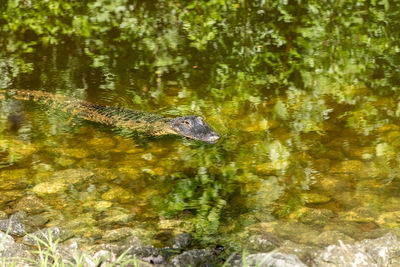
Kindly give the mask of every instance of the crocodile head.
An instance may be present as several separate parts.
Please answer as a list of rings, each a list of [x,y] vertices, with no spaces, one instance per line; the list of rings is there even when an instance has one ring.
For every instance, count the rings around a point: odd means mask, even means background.
[[[188,138],[202,141],[208,143],[213,144],[218,141],[220,137],[217,132],[214,131],[208,124],[204,122],[202,118],[197,116],[191,115],[193,116],[178,117],[170,120],[170,126],[174,133],[184,136]]]

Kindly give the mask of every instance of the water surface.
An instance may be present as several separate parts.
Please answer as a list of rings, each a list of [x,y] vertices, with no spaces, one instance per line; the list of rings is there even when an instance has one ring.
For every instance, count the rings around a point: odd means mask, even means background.
[[[309,23],[296,24],[276,9],[273,14],[283,20],[267,18],[268,5],[247,3],[248,7],[234,6],[237,15],[223,13],[228,21],[214,19],[222,24],[233,25],[242,43],[229,42],[233,37],[226,28],[209,28],[221,35],[203,42],[200,37],[189,37],[167,23],[168,19],[159,15],[165,6],[153,11],[145,5],[131,17],[145,14],[143,21],[148,27],[148,35],[134,46],[123,42],[123,21],[119,26],[122,33],[119,40],[109,31],[104,35],[76,38],[61,35],[55,44],[36,43],[30,53],[15,52],[9,47],[0,48],[2,63],[1,87],[40,90],[74,97],[96,103],[154,112],[168,117],[199,115],[223,136],[217,144],[210,145],[176,136],[153,137],[87,122],[54,109],[31,102],[2,99],[0,118],[1,208],[9,213],[17,211],[21,200],[34,196],[44,203],[44,208],[30,213],[39,213],[48,218],[46,226],[59,225],[93,241],[105,239],[104,231],[127,226],[136,230],[135,234],[157,246],[166,246],[173,234],[184,231],[195,234],[197,244],[207,245],[219,243],[236,248],[262,250],[262,245],[249,242],[255,236],[270,233],[276,237],[313,245],[325,245],[320,236],[329,231],[336,231],[337,237],[358,239],[379,236],[386,231],[397,231],[400,201],[399,186],[400,107],[398,103],[399,73],[395,70],[396,62],[387,58],[396,51],[392,39],[398,32],[381,24],[372,11],[386,15],[385,20],[390,21],[392,13],[384,13],[384,6],[339,6],[336,15],[320,6],[314,7],[331,16],[329,21],[314,19],[312,5],[303,7]],[[19,45],[28,43],[27,37],[16,34],[11,36]],[[347,12],[365,20],[347,23]],[[167,15],[185,21],[184,11],[178,15],[171,11]],[[157,17],[164,22],[164,28],[149,23]],[[160,44],[159,50],[149,52],[151,41]],[[341,31],[345,26],[359,29],[354,34]],[[194,22],[188,32],[200,34]],[[282,4],[291,15],[296,15],[294,9]],[[106,28],[99,19],[92,24]],[[374,29],[375,39],[368,40],[372,35]]]

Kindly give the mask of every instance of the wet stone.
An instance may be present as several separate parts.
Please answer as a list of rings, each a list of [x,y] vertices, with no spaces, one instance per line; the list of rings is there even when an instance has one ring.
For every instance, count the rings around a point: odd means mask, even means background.
[[[295,255],[291,254],[287,254],[279,252],[271,252],[269,253],[261,253],[248,255],[245,260],[246,263],[242,263],[236,266],[248,266],[269,267],[287,267],[291,266],[302,267],[308,267]]]
[[[71,236],[71,234],[63,230],[58,227],[49,227],[51,228],[46,228],[42,229],[30,234],[23,237],[23,243],[29,245],[34,245],[38,244],[39,240],[41,240],[47,243],[51,240],[53,241],[58,240],[61,242],[67,238]]]
[[[78,243],[76,242],[72,242],[68,244],[61,244],[63,245],[58,244],[58,246],[57,246],[54,254],[62,260],[64,264],[60,264],[62,267],[65,263],[69,262],[70,263],[75,262],[73,258],[80,254],[80,252],[78,249]],[[92,267],[94,264],[93,265],[87,264],[92,262],[90,260],[86,262],[88,267]],[[42,240],[46,242],[46,239]]]
[[[293,254],[299,257],[300,260],[305,263],[309,263],[312,257],[313,253],[315,253],[315,251],[319,251],[317,247],[303,244],[299,244],[291,241],[289,240],[285,240],[282,244],[281,246],[274,250],[274,252],[279,252],[287,254]]]
[[[11,221],[12,220],[23,220],[27,218],[27,213],[24,211],[18,211],[14,213],[10,216]]]
[[[9,218],[11,219],[0,220],[0,230],[8,234],[14,235],[17,236],[23,236],[27,233],[31,232],[31,228],[22,223],[21,222],[18,218]]]
[[[118,247],[123,248],[121,249],[126,250],[126,248],[130,248],[129,249],[128,255],[134,255],[142,259],[147,257],[159,255],[159,250],[154,247],[155,246],[150,246],[142,244],[141,240],[136,236],[132,236],[128,238]]]
[[[2,259],[2,266],[6,266],[8,265],[3,263],[9,258],[12,262],[12,258],[19,258],[21,261],[30,259],[32,256],[27,247],[21,244],[16,243],[12,237],[11,236],[0,231],[0,256]],[[10,266],[14,266],[11,263]],[[22,265],[17,265],[20,266]]]
[[[18,211],[18,210],[25,211],[25,212],[33,214],[43,212],[45,209],[45,205],[43,201],[39,198],[33,195],[29,195],[31,196],[26,196],[19,200],[14,207],[14,209]]]
[[[162,265],[167,264],[167,263],[164,258],[163,256],[159,255],[151,255],[151,256],[143,258],[141,259],[144,261],[151,264],[150,266],[155,265]]]
[[[380,266],[399,266],[392,263],[396,262],[399,263],[400,256],[398,252],[400,251],[400,244],[395,235],[390,233],[376,239],[368,239],[355,243],[354,245],[346,244],[346,242],[339,242],[339,245],[329,245],[324,251],[317,253],[313,260],[316,266],[344,266],[363,266],[367,267]]]
[[[187,266],[207,266],[215,261],[215,257],[213,252],[211,250],[203,249],[194,249],[196,250],[192,250],[186,251],[179,255],[173,258],[171,262],[172,266],[178,266],[176,267]]]

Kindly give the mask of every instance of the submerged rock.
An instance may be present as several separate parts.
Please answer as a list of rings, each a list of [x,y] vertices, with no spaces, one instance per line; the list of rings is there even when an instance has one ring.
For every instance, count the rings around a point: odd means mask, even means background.
[[[32,191],[39,195],[43,195],[54,194],[60,193],[66,191],[68,187],[68,185],[66,182],[60,181],[48,181],[50,182],[45,182],[35,185],[32,189]]]
[[[1,205],[14,201],[23,196],[23,191],[19,190],[9,190],[5,191],[0,191],[0,205]]]
[[[0,190],[9,190],[22,189],[26,188],[29,184],[28,171],[27,169],[18,169],[14,170],[2,170],[0,173]]]
[[[103,219],[99,220],[99,225],[107,226],[108,225],[122,224],[126,223],[132,219],[133,215],[129,213],[129,211],[117,209],[116,208],[114,209],[106,209],[102,214]],[[107,203],[111,203],[108,200]]]
[[[316,193],[304,192],[306,193],[302,193],[301,196],[306,204],[321,204],[329,202],[332,199],[328,196]]]
[[[320,209],[304,207],[302,207],[290,214],[288,218],[295,221],[306,223],[310,223],[316,225],[321,225],[325,224],[331,220],[335,215],[334,214],[331,210],[325,209]]]
[[[54,160],[54,162],[64,167],[70,166],[76,163],[76,160],[75,159],[63,156],[61,157],[56,157]]]
[[[358,207],[352,210],[343,212],[339,212],[338,215],[339,219],[347,221],[350,221],[364,223],[374,222],[375,220],[374,215],[371,211],[364,207]]]
[[[103,151],[111,149],[116,145],[116,141],[109,137],[103,137],[99,138],[93,138],[87,143],[95,149],[101,151]]]
[[[133,229],[132,229],[128,227],[122,227],[122,228],[110,230],[106,231],[103,236],[103,240],[110,242],[115,241],[120,241],[124,239],[125,239],[133,234]]]
[[[248,248],[252,250],[252,251],[263,252],[267,252],[272,250],[278,247],[281,242],[281,241],[278,237],[273,234],[268,232],[264,232],[265,233],[250,236],[248,242]]]
[[[353,243],[354,241],[352,238],[338,231],[326,231],[313,238],[309,238],[311,239],[310,242],[316,245],[321,246],[325,246],[336,243],[338,239],[339,240],[342,240],[349,243]]]
[[[364,163],[360,161],[356,160],[344,160],[346,161],[341,161],[341,162],[331,167],[330,173],[349,173],[358,174],[362,172],[366,167]]]
[[[379,215],[378,219],[377,219],[376,223],[382,227],[397,228],[399,227],[400,215],[400,211],[391,211],[389,212],[385,212]]]
[[[79,159],[87,158],[91,153],[91,152],[85,149],[81,148],[53,148],[48,150],[50,153],[54,153],[59,155],[67,157],[71,157]]]
[[[83,182],[91,178],[94,174],[95,173],[91,171],[86,169],[78,168],[77,169],[71,168],[72,169],[67,169],[59,171],[54,172],[51,177],[51,179],[55,182],[71,184],[78,184]]]
[[[39,213],[44,211],[45,209],[45,205],[43,201],[39,198],[33,195],[29,195],[31,196],[26,196],[19,200],[15,206],[14,205],[14,210],[18,210],[27,212],[28,213]]]
[[[106,192],[101,195],[101,197],[103,200],[110,201],[116,201],[122,203],[126,203],[131,202],[134,196],[127,190],[119,186],[114,186],[111,188]]]

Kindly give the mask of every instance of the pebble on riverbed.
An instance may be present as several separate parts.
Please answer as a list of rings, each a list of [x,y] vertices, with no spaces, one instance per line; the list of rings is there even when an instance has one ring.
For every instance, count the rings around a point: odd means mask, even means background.
[[[134,196],[127,190],[119,186],[115,185],[113,185],[110,189],[101,195],[101,198],[106,201],[115,201],[121,203],[127,203],[131,202],[134,198]]]
[[[34,214],[42,212],[45,210],[45,205],[43,201],[39,198],[33,195],[28,195],[19,200],[14,207],[14,210],[19,211],[24,211],[28,213]]]

